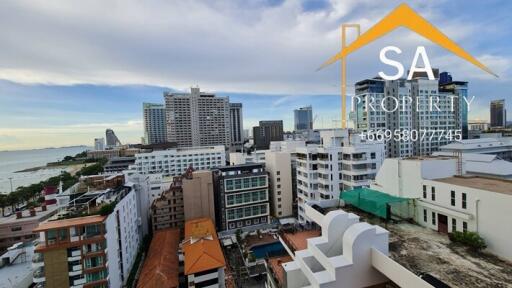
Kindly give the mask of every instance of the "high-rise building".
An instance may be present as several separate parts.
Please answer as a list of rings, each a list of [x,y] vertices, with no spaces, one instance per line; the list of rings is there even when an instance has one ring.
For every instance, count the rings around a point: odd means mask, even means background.
[[[106,148],[113,148],[121,145],[121,143],[116,135],[112,129],[106,129]]]
[[[95,138],[94,141],[94,150],[98,151],[105,150],[105,139],[103,138]]]
[[[465,98],[467,99],[468,95],[468,82],[464,81],[453,81],[450,73],[446,72],[440,73],[439,86],[439,93],[448,93],[449,95],[458,96],[453,98],[454,117],[456,129],[461,129],[462,139],[468,139],[469,135],[468,118],[468,107]]]
[[[439,146],[445,145],[451,142],[446,134],[450,131],[454,140],[456,130],[461,130],[461,135],[467,137],[467,107],[466,102],[462,97],[467,97],[467,82],[451,81],[451,76],[444,71],[443,81],[450,81],[441,83],[437,80],[429,80],[419,75],[411,80],[400,79],[393,81],[386,81],[379,78],[362,80],[356,83],[355,93],[358,98],[355,102],[355,111],[350,114],[358,132],[384,132],[390,130],[393,136],[396,130],[405,133],[413,133],[410,131],[417,131],[419,135],[425,131],[428,137],[421,137],[416,141],[411,140],[411,137],[400,139],[393,137],[386,144],[386,157],[405,157],[415,155],[428,155],[438,150]],[[445,131],[446,133],[437,133],[431,131]],[[435,100],[435,106],[430,102]]]
[[[216,225],[218,230],[231,230],[254,225],[269,223],[269,216],[270,212],[269,201],[269,185],[268,176],[263,164],[246,164],[242,165],[228,166],[220,167],[214,171],[215,199]]]
[[[145,144],[152,144],[163,143],[167,141],[166,132],[166,119],[165,106],[162,104],[147,103],[143,103],[143,118],[144,134]]]
[[[310,145],[296,148],[297,164],[298,219],[300,223],[312,222],[305,214],[306,205],[320,204],[324,206],[331,202],[337,203],[340,192],[362,187],[368,187],[378,171],[384,158],[384,144],[376,142],[365,142],[360,139],[357,134],[351,134],[348,129],[321,130],[322,145]]]
[[[231,145],[232,151],[242,151],[242,146],[244,142],[243,127],[242,104],[243,103],[230,103],[230,115]]]
[[[294,110],[294,131],[300,132],[301,131],[312,130],[313,128],[313,121],[312,106],[305,106],[307,107],[302,107]]]
[[[200,88],[191,88],[191,93],[182,93],[164,92],[167,127],[167,142],[177,142],[178,147],[192,147],[212,145],[222,145],[229,147],[231,143],[230,122],[230,106],[228,97],[217,97],[215,94],[200,92]]]
[[[271,215],[277,218],[280,218],[289,216],[293,216],[293,205],[294,201],[292,179],[292,168],[291,153],[278,151],[266,151],[265,156],[265,167],[268,172],[270,183],[269,182],[270,190]]]
[[[504,128],[506,127],[507,118],[506,117],[506,110],[505,101],[506,100],[503,99],[499,100],[495,100],[491,101],[490,106],[490,124],[491,128],[497,127]]]
[[[264,150],[269,149],[270,143],[272,141],[283,141],[283,120],[270,120],[268,121],[259,121],[259,126],[253,127],[253,136],[255,148],[259,150]]]

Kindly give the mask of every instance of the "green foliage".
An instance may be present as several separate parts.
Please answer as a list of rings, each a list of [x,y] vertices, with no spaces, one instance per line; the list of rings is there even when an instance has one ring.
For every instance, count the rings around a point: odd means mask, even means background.
[[[99,213],[102,216],[106,216],[112,213],[114,210],[116,203],[114,202],[111,203],[102,205],[100,208]]]
[[[449,239],[453,242],[463,244],[476,251],[480,251],[486,248],[487,246],[484,239],[477,233],[475,232],[471,232],[465,231],[467,232],[453,231],[455,232],[449,234]]]
[[[237,229],[235,233],[236,235],[236,239],[238,244],[240,245],[242,244],[242,240],[241,233],[242,233],[241,229]]]
[[[82,167],[76,174],[79,177],[83,176],[96,175],[103,172],[104,171],[102,161],[99,162],[94,164]]]
[[[254,254],[253,253],[249,253],[248,257],[248,261],[251,262],[255,262],[256,260],[256,258]]]

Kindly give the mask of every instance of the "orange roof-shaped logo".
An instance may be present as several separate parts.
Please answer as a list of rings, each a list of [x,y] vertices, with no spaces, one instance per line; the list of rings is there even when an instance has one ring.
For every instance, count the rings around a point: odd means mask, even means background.
[[[362,34],[348,46],[342,48],[342,50],[323,64],[320,69],[346,57],[348,55],[399,27],[404,27],[409,29],[426,38],[432,42],[442,47],[492,75],[499,77],[483,64],[450,39],[432,24],[418,14],[410,7],[406,3],[401,4],[379,22]]]

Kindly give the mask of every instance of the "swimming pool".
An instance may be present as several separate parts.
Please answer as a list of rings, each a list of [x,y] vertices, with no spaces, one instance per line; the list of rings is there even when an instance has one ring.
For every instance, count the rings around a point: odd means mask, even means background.
[[[250,249],[256,258],[257,259],[261,259],[267,256],[276,256],[285,254],[286,252],[281,242],[277,241],[277,242],[270,243],[259,245],[252,246],[251,249]]]

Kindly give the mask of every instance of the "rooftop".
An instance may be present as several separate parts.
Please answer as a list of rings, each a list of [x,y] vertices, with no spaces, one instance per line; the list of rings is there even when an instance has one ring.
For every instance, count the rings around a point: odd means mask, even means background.
[[[284,287],[285,277],[285,273],[282,264],[293,261],[292,257],[288,255],[283,256],[273,257],[267,260],[267,264],[272,271],[275,279],[276,279],[280,287]]]
[[[51,229],[71,227],[81,225],[79,226],[85,225],[101,223],[105,220],[106,216],[96,215],[92,216],[79,217],[68,219],[49,221],[41,223],[33,232],[38,232],[47,230]]]
[[[41,207],[39,207],[35,208],[36,212],[36,216],[30,216],[30,210],[28,209],[22,211],[22,218],[16,218],[16,214],[15,213],[10,215],[11,216],[4,217],[0,217],[0,225],[5,224],[17,223],[25,221],[32,221],[37,220],[42,221],[48,217],[49,217],[55,212],[58,207],[58,205],[54,204],[56,205],[47,205],[47,210],[43,212]]]
[[[0,256],[0,258],[9,258],[9,261],[13,261],[13,264],[8,264],[0,268],[0,279],[3,279],[0,283],[0,288],[17,287],[23,287],[28,284],[32,283],[32,275],[33,271],[32,266],[32,258],[34,255],[34,246],[31,244],[25,244],[17,249],[11,250]]]
[[[465,187],[472,188],[506,194],[512,195],[512,181],[499,179],[476,176],[452,176],[454,177],[443,178],[431,180],[433,181],[451,184]]]
[[[156,231],[154,235],[147,255],[141,271],[137,286],[139,288],[173,288],[179,286],[179,261],[177,253],[180,239],[180,230],[176,228],[170,228]]]
[[[290,232],[286,232],[281,235],[283,239],[288,245],[292,250],[296,251],[303,250],[307,248],[307,239],[321,236],[321,230],[303,230],[305,231]]]
[[[185,221],[185,238],[183,246],[183,250],[185,258],[185,263],[184,274],[187,275],[193,274],[204,271],[223,267],[226,265],[224,256],[219,243],[213,222],[210,218],[198,218],[196,219]]]

